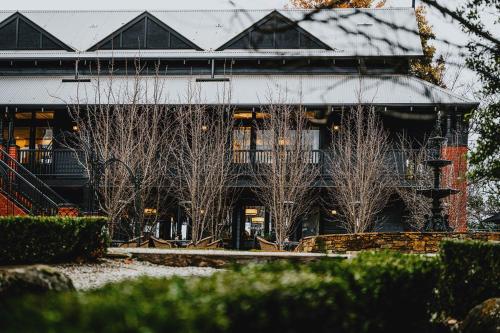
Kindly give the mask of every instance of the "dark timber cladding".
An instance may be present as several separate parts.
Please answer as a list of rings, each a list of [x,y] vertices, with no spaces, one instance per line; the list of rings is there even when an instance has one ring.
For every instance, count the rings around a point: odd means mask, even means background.
[[[141,66],[141,82],[149,83],[158,67],[170,96],[172,105],[187,103],[183,96],[188,85],[196,86],[207,105],[218,105],[218,93],[230,86],[235,123],[231,140],[231,161],[242,171],[230,186],[240,190],[232,214],[232,231],[234,247],[246,248],[253,242],[244,232],[254,235],[258,222],[262,229],[258,232],[269,233],[272,228],[272,215],[255,196],[250,169],[256,163],[269,163],[271,154],[257,125],[264,119],[270,92],[277,95],[285,90],[292,103],[301,103],[306,109],[310,126],[306,132],[312,143],[308,159],[323,170],[314,186],[314,192],[323,197],[331,182],[326,163],[329,145],[336,132],[342,130],[341,115],[358,103],[375,106],[392,139],[403,133],[415,140],[423,140],[433,132],[438,110],[443,113],[441,129],[453,148],[467,149],[466,115],[477,103],[412,76],[409,71],[410,60],[423,55],[414,9],[407,8],[382,9],[344,9],[318,11],[311,19],[303,20],[310,12],[303,10],[258,10],[44,11],[0,11],[0,144],[19,164],[18,169],[24,168],[36,177],[34,181],[42,193],[50,193],[44,184],[68,202],[76,204],[84,211],[89,207],[91,189],[84,169],[78,160],[78,153],[62,145],[64,134],[79,130],[67,112],[68,102],[74,100],[76,92],[92,101],[97,81],[96,68],[102,69],[99,79],[104,87],[109,80],[108,70],[113,69],[113,83],[124,87],[131,82],[137,59]],[[334,207],[325,208],[318,205],[309,216],[303,218],[294,238],[320,233],[340,232],[338,216],[333,214]],[[403,231],[409,228],[404,224],[406,211],[400,199],[394,198],[380,216],[379,230]],[[407,153],[394,149],[390,160],[403,186],[412,186],[413,162]],[[173,237],[172,230],[180,230],[185,219],[180,203],[161,216],[159,236],[165,239]]]

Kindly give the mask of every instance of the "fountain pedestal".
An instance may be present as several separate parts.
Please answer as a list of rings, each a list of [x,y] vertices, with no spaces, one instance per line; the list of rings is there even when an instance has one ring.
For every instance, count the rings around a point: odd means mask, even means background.
[[[447,139],[439,135],[429,139],[433,152],[432,150],[431,158],[425,161],[427,165],[433,169],[434,177],[433,187],[425,189],[418,190],[418,193],[428,198],[432,199],[432,216],[426,216],[426,222],[424,227],[424,231],[435,231],[448,232],[454,230],[449,226],[448,215],[443,215],[442,199],[459,192],[460,191],[454,189],[441,187],[441,178],[442,168],[452,164],[451,160],[445,160],[441,158],[441,151],[444,144],[446,143]],[[437,128],[439,129],[439,118]]]

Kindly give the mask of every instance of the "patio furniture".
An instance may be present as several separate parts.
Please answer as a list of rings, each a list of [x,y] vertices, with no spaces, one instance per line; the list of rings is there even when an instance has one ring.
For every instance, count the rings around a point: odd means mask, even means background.
[[[280,251],[277,244],[266,240],[265,239],[258,236],[256,237],[260,250],[267,252],[278,252]]]
[[[223,243],[222,239],[218,239],[218,240],[212,242],[207,245],[206,248],[209,249],[221,248],[223,247]]]
[[[150,239],[148,239],[140,243],[138,247],[137,244],[137,238],[136,238],[124,243],[119,246],[121,248],[137,248],[137,247],[141,248],[145,248],[149,247]]]
[[[302,240],[300,240],[296,245],[293,250],[292,252],[302,252],[304,248]]]
[[[190,242],[187,246],[187,248],[206,248],[211,242],[212,238],[211,236],[209,237],[204,238],[197,242]]]
[[[162,249],[166,249],[175,248],[178,246],[173,242],[168,240],[164,240],[154,237],[150,237],[152,247]]]

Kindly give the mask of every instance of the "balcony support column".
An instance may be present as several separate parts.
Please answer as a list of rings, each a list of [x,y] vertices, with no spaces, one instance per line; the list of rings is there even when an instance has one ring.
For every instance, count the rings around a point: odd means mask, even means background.
[[[8,147],[11,147],[16,145],[16,141],[14,135],[14,125],[15,113],[15,109],[9,109],[7,106],[6,110],[8,114],[8,138],[7,143]]]
[[[5,115],[8,111],[8,107],[5,108],[5,113],[3,112],[0,113],[0,148],[3,148],[4,140],[3,131],[4,125],[4,121]]]

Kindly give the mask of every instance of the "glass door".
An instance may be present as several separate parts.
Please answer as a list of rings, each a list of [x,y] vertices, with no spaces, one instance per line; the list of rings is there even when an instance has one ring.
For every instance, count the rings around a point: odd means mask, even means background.
[[[265,237],[268,228],[266,228],[266,214],[264,206],[245,206],[244,211],[245,216],[244,221],[244,238],[249,239],[253,239],[257,236],[261,237]]]

